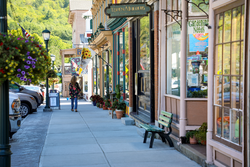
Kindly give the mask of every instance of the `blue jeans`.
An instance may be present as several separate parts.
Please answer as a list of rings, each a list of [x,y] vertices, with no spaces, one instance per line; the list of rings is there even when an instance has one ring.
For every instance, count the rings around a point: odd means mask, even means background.
[[[71,100],[71,109],[73,109],[74,107],[74,102],[75,100],[75,109],[77,109],[77,96],[76,98],[72,97]]]

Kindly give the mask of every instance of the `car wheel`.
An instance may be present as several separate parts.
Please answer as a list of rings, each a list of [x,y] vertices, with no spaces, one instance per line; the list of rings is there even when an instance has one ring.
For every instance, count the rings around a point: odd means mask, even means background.
[[[23,118],[25,118],[30,112],[31,114],[31,110],[28,104],[24,103],[21,103],[20,109],[20,113],[22,117]]]

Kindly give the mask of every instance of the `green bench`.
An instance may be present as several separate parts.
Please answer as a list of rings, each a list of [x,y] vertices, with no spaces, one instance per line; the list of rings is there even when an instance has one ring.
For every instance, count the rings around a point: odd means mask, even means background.
[[[146,124],[140,124],[141,127],[145,129],[145,132],[144,139],[143,143],[146,143],[147,138],[148,134],[148,132],[151,132],[152,134],[150,142],[150,144],[149,148],[152,148],[154,140],[155,135],[157,132],[160,136],[162,140],[162,142],[165,142],[166,144],[166,140],[165,140],[166,138],[169,144],[171,148],[172,147],[174,146],[172,141],[170,137],[168,136],[171,134],[172,130],[171,125],[173,114],[165,111],[161,111],[161,114],[159,118],[158,123],[162,125],[162,128],[157,127],[157,126]],[[165,127],[169,129],[168,133],[165,133],[164,127]]]

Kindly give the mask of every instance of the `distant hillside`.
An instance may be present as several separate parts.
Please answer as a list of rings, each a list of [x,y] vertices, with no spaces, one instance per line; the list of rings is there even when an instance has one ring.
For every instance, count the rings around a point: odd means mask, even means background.
[[[56,63],[57,65],[61,64],[60,53],[59,54],[60,49],[66,49],[71,48],[72,44],[72,30],[71,26],[68,22],[69,4],[69,0],[8,0],[8,7],[7,11],[8,13],[8,30],[16,30],[21,31],[20,27],[16,24],[18,23],[26,30],[31,34],[37,34],[42,40],[42,31],[46,28],[51,31],[51,37],[49,42],[49,46],[50,54],[56,55]]]

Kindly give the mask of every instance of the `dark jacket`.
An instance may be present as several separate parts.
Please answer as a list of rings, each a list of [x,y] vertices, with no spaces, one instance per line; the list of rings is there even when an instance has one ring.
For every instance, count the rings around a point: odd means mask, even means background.
[[[81,90],[78,83],[76,82],[75,86],[74,84],[73,86],[70,82],[69,87],[69,93],[71,99],[72,97],[75,98],[79,95],[80,95]]]

